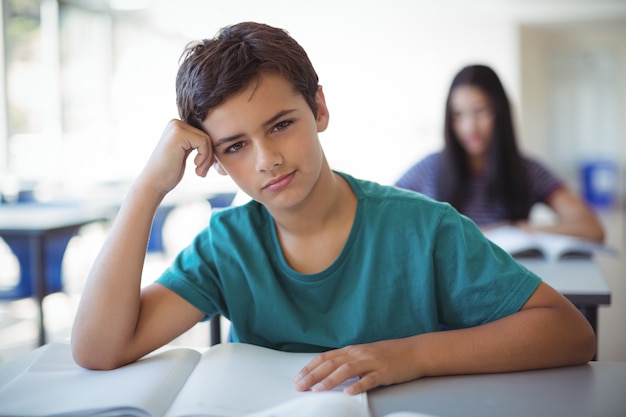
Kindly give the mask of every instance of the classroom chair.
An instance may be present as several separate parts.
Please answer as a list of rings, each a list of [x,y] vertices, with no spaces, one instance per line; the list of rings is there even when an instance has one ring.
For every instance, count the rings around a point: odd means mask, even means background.
[[[18,280],[15,285],[6,287],[0,287],[0,300],[15,300],[32,297],[36,296],[31,277],[35,274],[32,268],[33,261],[30,247],[31,243],[28,237],[23,237],[5,237],[4,240],[15,255],[18,261],[20,270]],[[50,237],[46,243],[44,268],[46,269],[45,276],[47,277],[46,290],[43,296],[58,292],[63,291],[62,272],[62,263],[66,248],[71,238],[75,235],[75,231],[71,230],[61,234]]]

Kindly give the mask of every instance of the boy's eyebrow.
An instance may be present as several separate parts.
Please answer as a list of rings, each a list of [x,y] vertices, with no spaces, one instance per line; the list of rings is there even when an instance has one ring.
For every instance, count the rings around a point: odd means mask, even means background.
[[[277,120],[297,110],[295,109],[287,109],[279,112],[266,121],[261,125],[264,127],[268,127],[274,124]],[[227,143],[233,142],[241,138],[244,134],[238,134],[218,139],[214,142],[214,147],[218,147]]]
[[[242,134],[238,134],[232,136],[219,139],[214,142],[213,146],[216,148],[228,143],[233,142],[237,140],[244,135]]]
[[[263,124],[264,127],[268,127],[273,124],[281,118],[290,113],[294,112],[297,109],[287,109],[279,112],[264,123]]]

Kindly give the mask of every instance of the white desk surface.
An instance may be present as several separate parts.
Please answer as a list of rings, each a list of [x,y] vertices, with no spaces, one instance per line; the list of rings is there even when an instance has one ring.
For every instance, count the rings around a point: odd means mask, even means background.
[[[398,385],[371,390],[368,396],[372,417],[382,417],[392,412],[409,411],[419,412],[438,417],[544,417],[626,417],[626,362],[591,362],[585,365],[570,367],[501,374],[473,375],[425,378]]]
[[[42,231],[85,224],[94,221],[104,220],[112,216],[110,211],[102,207],[96,207],[78,204],[52,204],[21,203],[12,205],[6,204],[0,205],[0,230],[5,232],[32,231]]]
[[[580,299],[583,303],[586,301],[591,304],[610,304],[611,291],[607,284],[602,272],[597,263],[591,259],[572,259],[553,262],[537,259],[520,259],[517,261],[541,277],[548,284],[569,298]]]
[[[96,221],[114,218],[125,196],[125,191],[116,191],[116,194],[104,193],[96,198],[81,200],[44,203],[30,203],[0,204],[0,230],[7,231],[23,231],[46,230]],[[160,207],[173,208],[181,204],[208,200],[222,193],[193,193],[176,190],[166,196]]]

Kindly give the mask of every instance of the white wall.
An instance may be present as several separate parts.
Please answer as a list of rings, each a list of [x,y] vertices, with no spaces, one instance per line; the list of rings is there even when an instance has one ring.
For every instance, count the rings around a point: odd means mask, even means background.
[[[143,57],[145,67],[169,68],[169,72],[160,71],[164,88],[172,87],[176,62],[187,40],[212,36],[222,26],[244,20],[254,20],[285,28],[307,50],[319,74],[331,113],[331,124],[321,138],[332,166],[360,177],[390,184],[409,166],[429,152],[440,149],[444,102],[451,79],[462,66],[472,63],[484,63],[493,67],[501,77],[516,111],[520,108],[520,24],[527,22],[558,22],[626,13],[626,2],[606,0],[524,2],[512,0],[487,0],[468,2],[457,0],[432,1],[388,0],[323,0],[311,2],[237,0],[228,2],[184,0],[176,2],[158,1],[152,16],[157,25],[181,38],[179,46],[172,41]],[[145,117],[143,139],[151,143],[166,121],[154,116],[166,113],[176,117],[170,93],[158,97],[163,110],[140,115],[134,113],[133,117]],[[149,81],[152,86],[159,83],[153,74]]]
[[[383,1],[322,1],[302,3],[273,0],[260,2],[254,1],[211,2],[187,0],[155,13],[154,17],[161,27],[183,35],[179,48],[160,48],[143,58],[152,63],[145,66],[170,66],[176,62],[186,40],[212,36],[221,26],[245,20],[254,20],[285,28],[306,49],[318,72],[331,113],[331,125],[321,137],[332,167],[360,177],[390,184],[416,160],[440,147],[444,101],[451,78],[463,65],[480,62],[493,66],[500,74],[513,98],[518,98],[518,30],[508,17],[484,16],[477,10],[469,9],[460,1],[450,12],[432,7],[430,2],[393,0]],[[167,120],[155,119],[155,111],[142,116],[134,112],[133,117],[145,117],[145,123],[164,125]],[[163,74],[163,88],[169,88],[174,77],[173,68],[171,75]]]
[[[145,28],[135,23],[128,35],[116,39],[115,52],[120,54],[114,70],[111,91],[111,130],[83,133],[93,138],[95,134],[103,135],[107,143],[90,152],[81,144],[86,143],[78,132],[65,137],[65,148],[56,173],[50,166],[50,156],[29,149],[21,160],[30,168],[46,165],[46,177],[65,176],[71,181],[84,183],[113,177],[132,178],[141,169],[169,119],[177,116],[174,100],[174,81],[179,57],[185,45],[193,39],[211,37],[222,26],[244,20],[265,22],[288,30],[307,50],[319,74],[331,113],[330,127],[321,137],[332,167],[360,177],[390,184],[415,161],[440,148],[444,102],[451,79],[462,66],[473,63],[484,63],[493,67],[501,77],[515,109],[520,109],[521,86],[520,43],[521,24],[567,22],[579,19],[598,19],[626,15],[626,0],[478,0],[469,2],[462,0],[329,0],[307,1],[269,0],[178,0],[152,0],[150,9],[145,12],[154,26]],[[232,186],[214,174],[209,178],[227,187]],[[191,174],[185,183],[198,182]]]
[[[573,23],[557,25],[528,25],[522,28],[521,67],[523,87],[523,121],[520,129],[526,150],[539,155],[550,155],[550,163],[559,174],[568,179],[573,187],[579,187],[578,168],[582,163],[599,158],[611,160],[621,166],[622,172],[626,171],[626,18],[622,17],[601,22]],[[624,194],[626,184],[622,184],[616,191]]]

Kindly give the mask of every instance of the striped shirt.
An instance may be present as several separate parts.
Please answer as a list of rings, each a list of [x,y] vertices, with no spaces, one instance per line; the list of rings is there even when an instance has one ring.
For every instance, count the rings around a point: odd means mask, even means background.
[[[508,221],[505,207],[501,202],[490,200],[487,195],[487,178],[483,175],[473,175],[469,185],[470,197],[461,212],[474,221],[477,225],[482,226]],[[437,200],[437,178],[440,173],[440,168],[442,157],[441,152],[429,155],[413,166],[395,183],[396,187],[412,190],[426,195]],[[523,156],[527,172],[530,188],[530,196],[532,204],[540,203],[546,203],[550,195],[559,188],[564,186],[564,182],[536,160]]]

